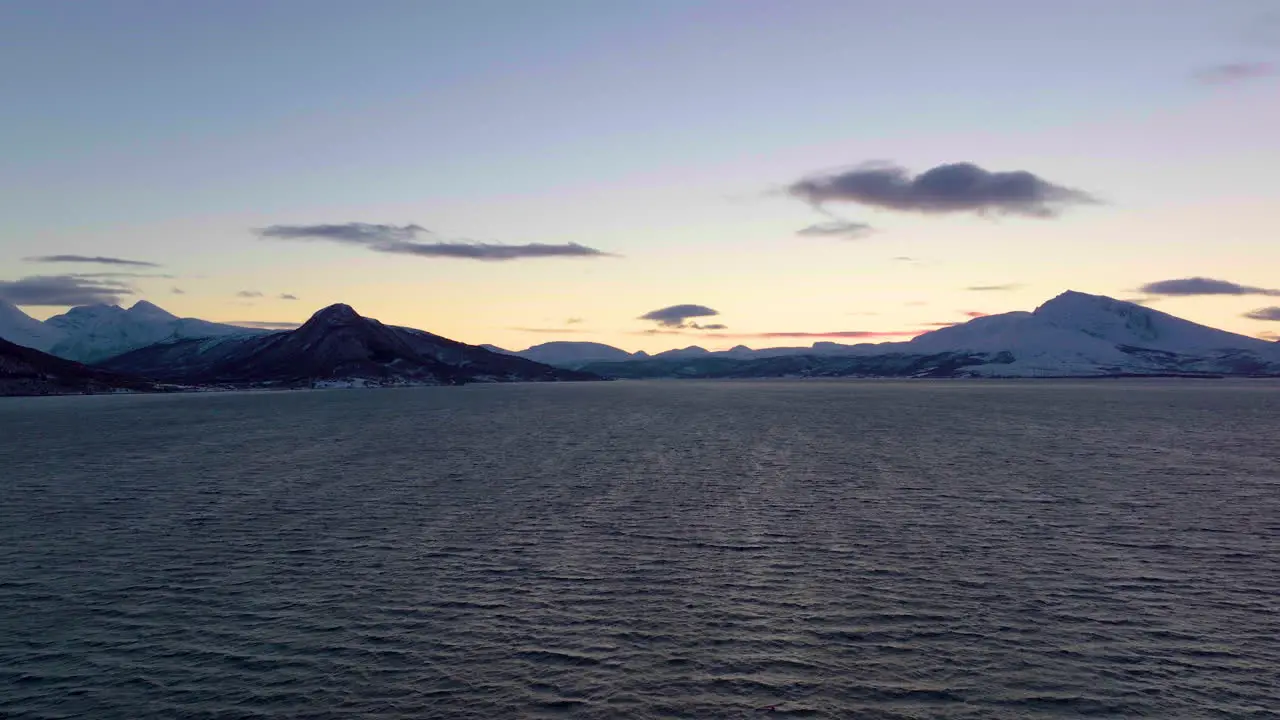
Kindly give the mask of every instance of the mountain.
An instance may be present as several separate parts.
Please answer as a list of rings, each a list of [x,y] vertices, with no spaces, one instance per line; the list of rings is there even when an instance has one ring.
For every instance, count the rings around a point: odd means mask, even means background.
[[[756,351],[749,357],[740,352],[702,354],[677,351],[659,354],[653,360],[588,364],[582,369],[611,377],[776,377],[781,376],[964,377],[1089,377],[1134,375],[1251,376],[1280,376],[1280,348],[1274,343],[1207,327],[1143,306],[1102,296],[1067,291],[1029,312],[1020,311],[977,318],[966,323],[926,333],[906,342],[848,345],[817,343],[812,349],[776,348]]]
[[[364,386],[457,384],[475,382],[590,380],[599,378],[585,373],[555,368],[518,357],[502,355],[418,330],[389,326],[359,315],[350,306],[339,304],[322,309],[296,330],[253,336],[236,336],[165,342],[129,352],[100,363],[103,368],[175,383],[243,386]]]
[[[655,359],[675,359],[699,357],[706,356],[712,354],[707,350],[699,346],[690,346],[682,349],[673,349],[658,353],[652,356]]]
[[[48,349],[53,354],[64,358],[86,363],[92,363],[132,350],[161,342],[184,339],[253,335],[263,335],[266,331],[216,323],[193,318],[180,318],[146,301],[140,301],[127,309],[112,305],[92,305],[75,307],[65,313],[49,318],[44,324],[59,331],[63,336]]]
[[[0,338],[18,345],[46,352],[65,337],[65,333],[56,327],[50,326],[25,314],[17,306],[0,299]]]
[[[630,359],[633,355],[623,350],[603,343],[589,342],[554,341],[536,345],[511,354],[538,362],[558,367],[577,368],[592,362],[612,362]]]
[[[0,396],[76,394],[132,391],[137,392],[149,392],[161,389],[154,383],[93,368],[4,340],[0,338]]]

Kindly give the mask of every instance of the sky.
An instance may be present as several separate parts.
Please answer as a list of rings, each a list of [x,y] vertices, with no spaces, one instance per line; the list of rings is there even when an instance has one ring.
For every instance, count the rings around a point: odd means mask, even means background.
[[[675,347],[807,345],[816,341],[895,340],[983,313],[1028,310],[1067,289],[1135,300],[1197,322],[1260,337],[1280,329],[1280,0],[609,0],[216,0],[4,1],[0,9],[0,295],[41,319],[86,301],[153,302],[179,315],[234,322],[297,324],[328,303],[345,302],[364,315],[469,342],[519,349],[548,340],[587,340],[650,352]]]

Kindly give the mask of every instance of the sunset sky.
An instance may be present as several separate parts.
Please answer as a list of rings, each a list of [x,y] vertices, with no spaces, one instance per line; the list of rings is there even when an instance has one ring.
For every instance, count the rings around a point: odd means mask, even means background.
[[[1280,301],[1280,6],[1267,0],[505,0],[234,0],[174,2],[8,0],[0,4],[0,295],[41,319],[84,301],[153,302],[177,314],[221,321],[300,322],[321,306],[344,301],[365,315],[463,340],[518,349],[553,339],[600,341],[630,350],[810,344],[816,340],[895,339],[977,314],[1030,309],[1067,288],[1135,300],[1188,319],[1250,335],[1280,332],[1280,322],[1245,317]],[[696,305],[719,314],[671,313],[640,317],[674,305]]]

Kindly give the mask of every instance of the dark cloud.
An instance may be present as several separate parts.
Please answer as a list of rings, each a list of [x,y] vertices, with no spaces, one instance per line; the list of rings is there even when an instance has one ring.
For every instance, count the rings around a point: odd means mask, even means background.
[[[171,289],[171,293],[177,295],[183,295],[187,293],[184,290],[178,287],[174,287]]]
[[[326,240],[365,245],[377,245],[385,243],[414,242],[419,234],[431,234],[424,228],[413,223],[401,226],[355,222],[341,224],[293,225],[275,225],[259,230],[258,234],[263,238],[313,240]]]
[[[263,297],[263,293],[259,291],[243,290],[236,293],[236,297],[243,298],[259,298]]]
[[[272,330],[291,330],[300,327],[301,323],[286,321],[231,321],[223,323],[230,325],[248,328]]]
[[[172,279],[177,276],[168,274],[126,272],[94,272],[92,273],[69,273],[68,276],[77,278],[88,279],[113,278],[149,278]]]
[[[999,292],[1016,290],[1023,286],[1020,284],[1004,284],[1000,285],[986,285],[970,286],[964,289],[969,291],[982,292]]]
[[[1227,295],[1240,296],[1247,295],[1280,296],[1280,290],[1243,285],[1228,281],[1201,277],[1190,277],[1159,281],[1146,284],[1140,287],[1140,291],[1149,295],[1178,296],[1198,296]]]
[[[835,237],[846,239],[861,239],[869,236],[875,232],[874,228],[868,224],[853,221],[839,220],[832,220],[824,222],[813,224],[799,230],[796,234],[802,236]]]
[[[728,329],[728,325],[717,323],[701,325],[696,323],[690,323],[689,327],[694,329],[706,331],[719,331]]]
[[[274,225],[257,231],[260,237],[270,239],[331,241],[362,246],[377,252],[425,257],[437,257],[493,261],[553,257],[608,257],[609,253],[575,243],[557,244],[534,243],[519,245],[457,241],[435,242],[419,242],[418,236],[432,234],[424,228],[415,224],[401,226],[353,222],[342,224],[308,225]]]
[[[0,281],[0,298],[15,305],[46,306],[68,306],[98,304],[119,304],[123,296],[134,294],[134,290],[124,283],[108,280],[94,281],[64,275],[60,276],[32,276],[13,281]]]
[[[1195,73],[1195,79],[1202,83],[1209,84],[1228,84],[1242,82],[1277,75],[1278,69],[1275,64],[1267,62],[1237,62],[1226,63],[1204,68]]]
[[[51,263],[76,263],[158,268],[162,266],[156,263],[111,257],[62,254],[24,258],[28,262]]]
[[[679,328],[686,327],[686,321],[690,318],[716,316],[720,313],[708,307],[694,304],[679,304],[651,311],[639,317],[638,319],[657,322],[661,326],[671,328]]]
[[[1280,306],[1273,306],[1269,307],[1259,308],[1244,314],[1244,317],[1255,320],[1272,321],[1280,322]]]
[[[812,176],[793,183],[788,189],[790,194],[818,207],[830,202],[853,202],[868,206],[904,212],[1006,214],[1045,218],[1054,217],[1068,206],[1098,202],[1095,198],[1084,192],[1051,183],[1027,171],[991,172],[971,163],[955,163],[937,166],[913,177],[905,168],[890,164],[865,165],[839,173]]]
[[[528,258],[561,257],[599,257],[612,256],[608,253],[575,243],[559,244],[546,244],[534,243],[522,245],[513,245],[482,243],[450,242],[429,244],[407,243],[399,243],[387,246],[374,246],[375,251],[426,257],[441,257],[490,261],[501,261]]]
[[[285,293],[278,296],[280,300],[298,300],[297,296],[287,293]]]

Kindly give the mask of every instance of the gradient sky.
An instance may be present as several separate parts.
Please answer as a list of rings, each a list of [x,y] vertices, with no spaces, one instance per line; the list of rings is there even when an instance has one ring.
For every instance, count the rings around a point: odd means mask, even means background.
[[[1247,286],[1239,294],[1155,298],[1152,307],[1251,336],[1280,328],[1242,314],[1280,301],[1253,291],[1280,287],[1280,76],[1280,22],[1269,0],[716,0],[457,0],[7,1],[0,5],[0,279],[117,271],[174,277],[112,278],[130,286],[120,301],[150,300],[178,314],[222,321],[301,321],[321,306],[344,301],[365,315],[471,342],[519,348],[552,339],[592,340],[649,352],[674,346],[805,345],[824,337],[779,340],[766,333],[912,332],[977,313],[1029,309],[1067,288],[1131,299],[1145,283],[1203,275]],[[832,201],[826,211],[877,228],[861,239],[798,235],[797,230],[831,219],[785,190],[803,177],[886,161],[915,172],[964,161],[992,171],[1024,171],[1099,199],[1047,218],[969,212],[923,213]],[[391,254],[352,243],[263,239],[262,227],[354,223],[424,226],[420,241],[588,246],[615,256],[479,260]],[[653,335],[644,313],[681,302],[713,307],[725,331]],[[104,256],[156,263],[160,268],[24,261],[47,255]],[[64,307],[25,305],[30,315],[48,317]]]

